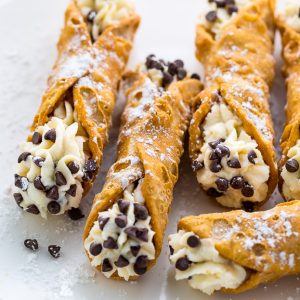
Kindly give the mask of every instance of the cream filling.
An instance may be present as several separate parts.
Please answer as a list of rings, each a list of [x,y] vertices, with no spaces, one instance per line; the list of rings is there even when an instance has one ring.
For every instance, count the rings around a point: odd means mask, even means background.
[[[61,208],[58,214],[62,214],[67,210],[73,207],[78,207],[83,193],[82,183],[83,169],[85,158],[83,147],[86,137],[79,135],[79,125],[77,121],[72,107],[69,102],[63,102],[54,112],[54,116],[50,118],[49,122],[42,126],[39,126],[35,131],[42,135],[42,140],[40,144],[36,145],[31,142],[25,142],[20,147],[22,152],[28,152],[32,154],[24,161],[21,161],[18,165],[18,169],[17,174],[28,178],[28,188],[25,192],[17,187],[17,193],[21,194],[23,198],[20,206],[25,209],[34,204],[39,210],[43,218],[47,218],[47,205],[53,200],[47,197],[45,192],[35,188],[34,181],[36,177],[41,176],[41,181],[46,188],[56,186],[55,173],[57,170],[63,174],[67,182],[66,184],[58,187],[58,191],[59,197],[57,201]],[[44,138],[44,135],[51,129],[55,129],[56,133],[56,139],[54,143]],[[71,161],[77,162],[81,169],[75,174],[71,173],[67,165]],[[76,194],[74,197],[66,193],[72,184],[76,184]],[[40,168],[34,162],[37,156],[46,160],[42,163]]]
[[[179,232],[169,236],[169,244],[174,251],[170,258],[171,263],[175,265],[179,258],[187,257],[190,262],[189,267],[183,271],[176,269],[176,273],[175,276],[176,280],[182,280],[187,279],[190,286],[195,289],[198,289],[207,294],[210,295],[215,291],[219,290],[222,288],[234,289],[239,287],[243,283],[246,278],[247,274],[246,270],[241,266],[220,256],[219,252],[215,248],[215,241],[211,238],[201,239],[199,245],[194,248],[190,247],[187,243],[188,238],[194,235],[192,232],[187,232],[179,229]]]
[[[109,26],[117,24],[121,19],[128,17],[134,10],[134,6],[131,0],[76,0],[82,12],[83,16],[87,19],[91,16],[89,12],[93,11],[95,12],[91,22],[89,22],[89,27],[92,37],[96,40],[103,30]]]
[[[283,9],[281,6],[280,9],[278,11],[279,16],[280,16],[284,19],[286,23],[297,31],[300,32],[300,19],[299,15],[300,11],[300,4],[298,0],[285,0],[283,6],[284,4]]]
[[[204,162],[204,167],[197,172],[197,180],[203,187],[206,190],[213,188],[217,189],[216,180],[219,178],[224,178],[230,182],[234,176],[242,176],[245,182],[247,182],[254,188],[254,193],[252,197],[244,197],[240,189],[233,189],[230,184],[228,190],[224,192],[222,196],[216,198],[219,203],[227,207],[240,208],[243,201],[261,202],[266,198],[268,190],[267,180],[269,179],[270,169],[264,161],[261,153],[255,140],[245,132],[241,121],[224,103],[213,105],[211,112],[207,116],[202,126],[204,143],[197,161]],[[225,139],[224,145],[230,150],[230,157],[224,156],[221,161],[222,169],[217,173],[212,172],[209,167],[213,161],[209,160],[212,150],[208,144],[222,138]],[[227,165],[227,161],[237,157],[242,168],[232,168]],[[255,164],[249,162],[248,155],[251,150],[256,152]]]
[[[99,218],[109,218],[109,220],[101,231],[98,220],[94,222],[94,224],[89,234],[84,243],[84,246],[91,260],[91,264],[95,267],[102,265],[104,259],[108,259],[112,268],[110,271],[102,273],[108,278],[115,272],[121,277],[127,280],[132,276],[136,276],[138,275],[134,270],[134,266],[139,256],[147,256],[149,261],[155,259],[155,248],[153,242],[154,231],[151,228],[151,218],[149,215],[146,220],[137,220],[134,213],[134,203],[144,204],[144,199],[140,188],[142,181],[141,179],[138,186],[134,191],[133,183],[125,189],[123,199],[124,200],[129,202],[129,206],[126,213],[127,219],[126,227],[122,228],[118,227],[115,222],[116,217],[122,214],[117,203],[114,204],[111,208],[106,211],[99,213]],[[125,231],[129,226],[134,226],[141,229],[148,229],[148,241],[146,242],[128,236]],[[108,249],[103,247],[104,241],[110,237],[112,237],[117,243],[119,249]],[[90,247],[92,243],[101,244],[103,249],[99,255],[93,256],[90,252]],[[117,267],[115,264],[121,255],[127,259],[129,263],[126,267]],[[131,250],[131,246],[140,246],[137,256],[134,256]]]

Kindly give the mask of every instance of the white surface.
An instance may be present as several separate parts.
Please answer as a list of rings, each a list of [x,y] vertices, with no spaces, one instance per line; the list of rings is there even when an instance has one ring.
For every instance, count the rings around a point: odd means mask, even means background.
[[[94,274],[83,252],[81,237],[84,221],[72,222],[66,217],[54,217],[44,222],[40,217],[22,213],[16,206],[12,198],[10,189],[13,182],[13,172],[18,154],[17,145],[26,138],[28,128],[37,109],[49,73],[56,55],[55,47],[63,20],[63,14],[68,0],[0,0],[0,139],[1,143],[0,154],[0,272],[0,299],[42,299],[169,299],[275,299],[300,299],[300,280],[296,277],[289,277],[264,287],[236,296],[216,294],[211,298],[189,288],[186,282],[174,282],[174,271],[168,263],[166,242],[156,266],[137,283],[116,282]],[[200,64],[194,59],[194,35],[196,22],[203,0],[138,0],[137,8],[143,19],[137,38],[130,65],[134,64],[151,52],[168,59],[183,58],[190,70],[200,71]],[[181,176],[175,191],[175,196],[166,235],[176,230],[176,220],[185,215],[221,211],[220,207],[205,196],[198,186],[189,166],[186,153],[181,168]],[[93,194],[100,191],[108,167],[114,160],[116,139],[118,132],[118,121],[124,103],[120,100],[115,114],[114,125],[110,133],[110,143],[105,152],[102,168],[93,190],[84,201],[84,209],[87,214]],[[281,135],[285,97],[284,85],[280,73],[280,63],[277,64],[277,75],[272,92],[272,105],[278,138]],[[40,244],[40,250],[36,253],[32,253],[23,247],[24,238],[36,237]],[[62,245],[62,257],[56,260],[52,259],[47,252],[47,246],[52,243]],[[277,46],[276,56],[279,63],[279,50]]]

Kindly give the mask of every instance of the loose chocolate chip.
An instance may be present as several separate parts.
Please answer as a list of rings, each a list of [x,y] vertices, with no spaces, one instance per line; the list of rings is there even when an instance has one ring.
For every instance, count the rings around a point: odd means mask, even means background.
[[[192,168],[194,172],[195,172],[203,168],[204,168],[204,163],[197,160],[196,160],[192,162]]]
[[[231,168],[237,169],[241,168],[241,165],[239,160],[237,159],[239,158],[233,158],[230,160],[228,160],[227,165]]]
[[[181,271],[184,271],[188,269],[189,267],[190,262],[189,261],[187,258],[188,257],[184,257],[180,258],[176,261],[175,268]]]
[[[112,237],[108,237],[107,240],[106,239],[103,243],[103,247],[107,249],[118,249],[118,247],[117,243]]]
[[[101,216],[100,216],[98,220],[99,226],[102,231],[109,220],[109,217],[105,218]]]
[[[137,246],[131,246],[130,248],[133,255],[135,258],[137,256],[141,248],[141,246],[139,245],[135,245]]]
[[[248,158],[249,162],[255,165],[256,164],[255,162],[256,157],[257,159],[257,155],[255,151],[253,150],[251,150],[248,154]]]
[[[250,184],[246,183],[245,183],[241,191],[243,196],[248,197],[252,197],[254,194],[254,190],[252,186]]]
[[[134,269],[135,273],[139,275],[143,275],[147,270],[148,263],[149,261],[146,255],[140,255],[137,259],[134,265]]]
[[[131,226],[127,228],[123,231],[130,237],[135,238],[136,238],[138,228],[134,226]]]
[[[297,160],[293,159],[289,159],[286,163],[285,165],[288,172],[293,173],[297,172],[299,169],[299,164]]]
[[[37,176],[34,180],[34,187],[38,190],[44,191],[45,190],[45,186],[43,184],[41,180],[41,176]]]
[[[27,212],[33,214],[37,215],[37,214],[41,213],[40,212],[37,206],[33,204],[31,205],[29,205],[26,209]]]
[[[59,199],[59,195],[57,186],[52,186],[46,193],[46,197],[53,200],[57,200]]]
[[[178,80],[180,80],[184,79],[187,75],[186,69],[185,71],[183,68],[178,68],[177,72],[177,76]]]
[[[215,188],[209,188],[207,191],[207,195],[210,197],[218,198],[219,197],[223,196],[223,193],[218,192]]]
[[[134,203],[134,214],[137,219],[142,220],[146,220],[148,217],[149,216],[147,208],[143,205],[138,203]]]
[[[206,16],[206,20],[209,22],[214,22],[216,21],[218,17],[217,16],[217,12],[215,11],[211,11],[207,13]]]
[[[37,157],[33,157],[33,159],[32,159],[35,164],[39,167],[41,168],[45,160],[46,159],[41,157],[35,156]]]
[[[236,5],[232,4],[231,4],[227,6],[227,11],[229,15],[233,15],[231,14],[236,13],[238,12],[238,7]]]
[[[172,246],[169,245],[170,256],[171,255],[175,254],[174,253],[174,250]]]
[[[115,263],[115,264],[118,268],[122,268],[128,266],[129,264],[129,262],[124,256],[120,255],[118,259]]]
[[[59,203],[55,201],[52,201],[48,203],[47,208],[50,213],[54,215],[55,215],[59,213],[61,209],[61,207]]]
[[[21,176],[17,174],[15,174],[15,186],[19,188],[23,191],[26,191],[28,188],[29,182],[27,178],[28,177]]]
[[[19,207],[20,207],[20,203],[21,204],[23,200],[23,196],[19,193],[14,193],[13,195],[16,202]]]
[[[102,251],[102,245],[100,243],[96,243],[94,242],[90,245],[89,252],[94,256],[95,256],[99,255]]]
[[[91,159],[90,159],[85,163],[84,168],[84,170],[87,172],[95,172],[97,169],[97,164],[95,160]]]
[[[58,171],[56,172],[55,173],[56,185],[61,186],[66,185],[67,181],[65,177],[62,172]]]
[[[169,73],[167,72],[165,72],[163,73],[162,86],[165,87],[170,84],[173,80],[173,76]]]
[[[53,144],[56,140],[56,130],[54,129],[50,129],[50,130],[46,132],[44,136],[45,140],[49,140],[53,142]]]
[[[77,186],[76,184],[73,184],[69,186],[71,187],[66,191],[67,194],[73,197],[74,197],[76,196]]]
[[[102,267],[102,272],[110,272],[113,268],[108,258],[106,258],[103,260]]]
[[[87,21],[91,23],[93,23],[94,20],[97,14],[98,13],[94,10],[90,10],[90,11],[87,16]]]
[[[189,247],[194,248],[198,247],[200,244],[200,240],[197,236],[193,235],[191,236],[187,239],[187,243]]]
[[[226,0],[215,0],[215,1],[217,8],[225,8],[226,6]]]
[[[27,152],[23,152],[18,158],[18,163],[21,163],[22,161],[26,161],[29,155],[30,157],[31,153]]]
[[[222,165],[218,162],[220,161],[214,160],[216,161],[212,161],[212,162],[209,167],[209,169],[212,171],[210,172],[216,173],[220,172],[222,169]]]
[[[245,182],[243,177],[241,176],[236,176],[232,178],[230,182],[231,187],[234,189],[241,189],[244,185]]]
[[[142,229],[137,229],[136,234],[136,238],[142,241],[147,242],[148,242],[148,229],[146,228],[140,228]]]
[[[245,201],[241,204],[243,204],[243,207],[246,212],[253,212],[254,210],[254,202],[249,201]]]
[[[216,149],[219,144],[226,141],[224,140],[226,139],[221,139],[211,142],[208,143],[208,144],[212,149]]]
[[[120,215],[116,217],[115,220],[116,225],[120,228],[122,228],[126,227],[127,223],[127,219],[126,215]]]
[[[48,251],[52,257],[56,258],[60,257],[60,251],[61,247],[56,245],[49,245],[48,247]]]
[[[175,75],[177,74],[177,67],[175,63],[170,63],[168,67],[168,73],[174,76]]]
[[[174,63],[177,67],[178,68],[183,68],[184,66],[184,62],[182,60],[178,59],[174,61]]]
[[[201,80],[201,78],[199,74],[195,73],[194,72],[191,76],[192,79]]]
[[[84,218],[84,215],[80,209],[81,208],[73,208],[75,207],[72,208],[67,212],[69,217],[71,218],[69,219],[76,221],[80,219]]]
[[[42,135],[40,133],[36,132],[34,132],[32,136],[32,143],[36,145],[40,144],[42,141]]]
[[[38,243],[36,239],[26,239],[24,242],[25,247],[33,251],[34,251],[38,250],[39,246],[38,248]]]
[[[226,156],[230,157],[228,156],[230,156],[230,152],[229,148],[224,145],[219,145],[221,144],[217,145],[216,149],[215,150],[216,154],[221,158],[222,158]]]
[[[129,206],[130,205],[129,201],[123,200],[119,200],[117,203],[120,211],[121,213],[126,214]]]
[[[78,163],[74,161],[72,161],[68,163],[67,166],[73,175],[74,174],[75,174],[79,171],[80,167]]]
[[[222,192],[226,192],[227,191],[229,187],[229,183],[227,179],[223,178],[218,178],[216,181],[216,183],[218,190]]]

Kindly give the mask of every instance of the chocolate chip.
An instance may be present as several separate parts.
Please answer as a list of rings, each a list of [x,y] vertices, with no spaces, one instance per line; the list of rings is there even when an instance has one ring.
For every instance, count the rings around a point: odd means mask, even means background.
[[[297,160],[293,159],[289,159],[289,161],[288,159],[285,165],[288,172],[293,173],[297,172],[299,169],[299,164]]]
[[[108,258],[106,258],[103,260],[102,267],[102,272],[110,272],[113,268]]]
[[[249,162],[255,165],[256,164],[255,162],[256,157],[257,159],[257,155],[255,151],[253,150],[251,150],[248,154],[248,158]]]
[[[219,197],[223,196],[223,193],[218,192],[215,188],[209,188],[207,191],[207,195],[210,197],[218,198]]]
[[[97,164],[95,160],[91,159],[90,159],[85,163],[84,168],[84,170],[87,172],[95,172],[97,169]]]
[[[27,152],[23,152],[18,158],[18,163],[21,163],[22,161],[26,161],[29,155],[30,157],[31,153]]]
[[[224,158],[222,157],[228,156],[228,157],[230,156],[230,152],[229,148],[224,145],[220,145],[220,144],[216,147],[215,151],[219,158]]]
[[[142,241],[147,242],[148,242],[148,229],[146,228],[140,228],[142,229],[137,229],[136,234],[136,238]]]
[[[168,67],[168,73],[172,75],[173,76],[177,74],[177,67],[175,63],[170,63]]]
[[[46,193],[46,197],[53,200],[57,200],[59,199],[59,195],[57,186],[52,186]]]
[[[135,258],[137,256],[141,248],[141,246],[139,245],[135,245],[137,246],[131,246],[130,248],[133,255]]]
[[[228,160],[227,165],[231,168],[237,169],[241,168],[241,165],[239,160],[237,159],[239,158],[234,158],[236,157],[232,158],[231,160]]]
[[[130,237],[135,238],[136,238],[138,228],[134,226],[131,226],[127,228],[123,231]]]
[[[241,191],[243,196],[248,197],[252,197],[254,194],[254,190],[252,186],[250,184],[246,183],[245,183]]]
[[[130,205],[129,201],[123,200],[119,200],[117,203],[120,211],[121,213],[126,214],[129,206]]]
[[[61,186],[66,185],[67,181],[65,177],[62,172],[58,171],[56,172],[55,173],[56,185]]]
[[[109,220],[109,217],[105,218],[101,216],[100,216],[98,220],[99,226],[102,231]]]
[[[120,215],[116,217],[115,220],[116,225],[120,228],[122,228],[126,227],[127,223],[127,219],[126,215]]]
[[[180,258],[176,261],[175,268],[181,271],[184,271],[188,269],[189,267],[190,262],[189,261],[187,258],[188,257],[184,257]]]
[[[102,251],[102,245],[99,243],[97,243],[93,242],[90,246],[89,248],[89,252],[94,256],[95,256],[99,255]]]
[[[173,80],[173,76],[169,73],[167,72],[163,72],[162,86],[165,87],[170,84]]]
[[[192,168],[194,172],[199,170],[203,168],[204,168],[204,163],[197,160],[194,160],[192,163]]]
[[[24,242],[25,247],[33,251],[34,251],[38,250],[39,246],[38,248],[38,243],[36,239],[26,239]]]
[[[60,251],[61,247],[56,245],[49,245],[48,247],[48,251],[52,257],[56,258],[60,257]]]
[[[94,20],[97,14],[98,13],[94,10],[90,10],[87,16],[87,21],[91,23],[93,23]]]
[[[197,236],[193,235],[191,236],[187,239],[187,243],[189,247],[194,248],[198,247],[200,244],[200,240]]]
[[[80,219],[84,218],[84,215],[80,209],[81,208],[73,208],[75,207],[72,208],[67,212],[69,217],[71,218],[69,219],[76,221]]]
[[[53,142],[53,144],[56,140],[56,130],[54,129],[50,129],[50,130],[46,132],[44,136],[45,140],[49,140]]]
[[[74,161],[72,161],[68,163],[67,166],[73,175],[74,174],[75,174],[79,171],[80,167],[78,163]]]
[[[226,139],[218,139],[218,140],[211,142],[208,143],[208,144],[212,149],[216,149],[219,144],[226,141],[224,140]]]
[[[170,256],[171,255],[175,254],[174,253],[174,250],[172,246],[169,245]]]
[[[160,71],[163,71],[164,69],[163,65],[159,62],[154,60],[153,59],[151,66],[150,70],[151,69],[156,69]]]
[[[138,203],[134,203],[134,214],[137,219],[142,220],[146,220],[148,217],[149,216],[147,208],[143,205]]]
[[[45,191],[45,187],[42,182],[41,180],[41,176],[37,176],[34,180],[34,187],[38,190]]]
[[[215,1],[217,8],[225,8],[226,6],[226,0],[215,0]]]
[[[37,206],[33,204],[31,205],[29,205],[26,209],[25,208],[26,212],[37,215],[37,214],[41,213],[40,212]]]
[[[242,204],[245,211],[248,212],[253,212],[254,210],[254,202],[248,201],[244,201]]]
[[[217,12],[215,11],[211,11],[207,13],[205,17],[208,22],[214,22],[216,21],[218,17],[217,16]]]
[[[93,177],[93,172],[84,172],[84,174],[82,178],[83,181],[91,181]]]
[[[174,63],[177,67],[178,68],[183,68],[184,66],[184,62],[180,59],[178,59],[174,61]]]
[[[13,195],[16,202],[19,207],[20,207],[20,203],[21,204],[23,200],[23,196],[19,193],[14,193]]]
[[[180,80],[184,79],[187,75],[186,69],[185,71],[183,68],[178,68],[177,72],[177,76],[178,80]]]
[[[48,203],[47,208],[50,213],[54,215],[55,215],[59,213],[61,209],[61,207],[59,203],[55,201],[52,201]]]
[[[212,162],[209,167],[209,169],[212,171],[210,172],[216,173],[220,172],[222,169],[222,165],[218,162],[220,161],[214,160],[216,161],[212,161]]]
[[[129,264],[129,262],[124,256],[120,255],[118,259],[115,263],[115,264],[118,268],[122,268],[128,266]]]
[[[71,186],[70,184],[70,188],[66,191],[66,195],[67,194],[71,196],[74,197],[76,196],[77,186],[76,184],[72,184]]]
[[[216,183],[218,190],[222,192],[226,192],[227,191],[229,187],[229,183],[227,179],[223,178],[218,178],[216,181]]]
[[[216,150],[215,150],[211,151],[211,152],[209,156],[209,160],[218,160],[219,158],[218,153],[217,155]]]
[[[36,145],[40,144],[42,141],[42,135],[40,133],[36,132],[34,132],[32,136],[32,143]]]
[[[45,160],[46,159],[41,157],[35,156],[37,157],[33,157],[33,159],[32,159],[35,164],[39,167],[41,168]]]
[[[201,78],[199,74],[195,73],[194,72],[191,76],[192,79],[201,80]]]
[[[19,188],[23,191],[27,191],[29,183],[28,179],[26,178],[28,177],[21,176],[17,174],[15,174],[15,186]]]
[[[236,5],[232,4],[231,4],[227,6],[227,11],[229,15],[233,15],[231,14],[236,13],[238,12],[238,7]]]
[[[147,56],[145,66],[146,64],[147,69],[151,69],[152,65],[152,64],[155,60],[155,55],[153,54],[151,54]]]
[[[139,275],[143,275],[147,270],[148,262],[149,262],[147,257],[146,255],[142,255],[138,257],[135,263],[133,268],[134,268],[135,273]]]
[[[231,187],[234,189],[241,189],[244,185],[245,182],[243,177],[241,176],[236,176],[232,178],[230,182]]]
[[[112,237],[108,237],[107,240],[106,239],[103,243],[103,247],[107,249],[118,249],[118,247],[117,243]]]

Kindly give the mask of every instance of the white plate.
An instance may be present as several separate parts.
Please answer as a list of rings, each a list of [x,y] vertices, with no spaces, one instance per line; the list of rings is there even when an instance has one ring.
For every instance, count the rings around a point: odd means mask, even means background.
[[[13,180],[13,171],[18,153],[17,144],[25,139],[29,126],[38,107],[45,84],[56,55],[55,47],[63,21],[63,14],[68,0],[0,0],[0,144],[0,193],[0,299],[48,299],[212,299],[199,292],[189,288],[186,282],[175,282],[173,269],[168,262],[166,242],[156,266],[137,283],[117,282],[105,279],[100,273],[95,275],[84,254],[81,238],[84,222],[72,222],[66,217],[54,217],[44,222],[40,217],[22,213],[15,205],[11,195],[11,187]],[[149,54],[154,53],[167,59],[183,58],[191,71],[201,71],[200,65],[194,57],[194,35],[197,18],[204,0],[139,0],[137,4],[137,8],[142,17],[142,24],[138,33],[130,65],[132,66]],[[205,196],[198,186],[189,166],[186,153],[181,168],[180,179],[175,191],[175,196],[166,235],[175,231],[177,220],[184,215],[223,211],[220,207]],[[214,299],[300,299],[300,283],[297,277],[290,277],[238,296],[215,294]],[[83,201],[86,214],[94,194],[100,191],[107,169],[114,159],[119,120],[123,105],[120,98],[114,117],[114,125],[110,133],[110,143],[105,152],[104,160],[98,180],[88,198]],[[276,56],[278,63],[276,79],[273,90],[272,105],[278,138],[281,133],[285,95],[283,80],[280,74],[279,51],[277,46]],[[37,253],[30,253],[23,245],[24,238],[37,237],[41,247]],[[62,257],[56,260],[50,258],[46,248],[50,244],[58,244],[62,246]],[[270,207],[274,202],[268,202]]]

